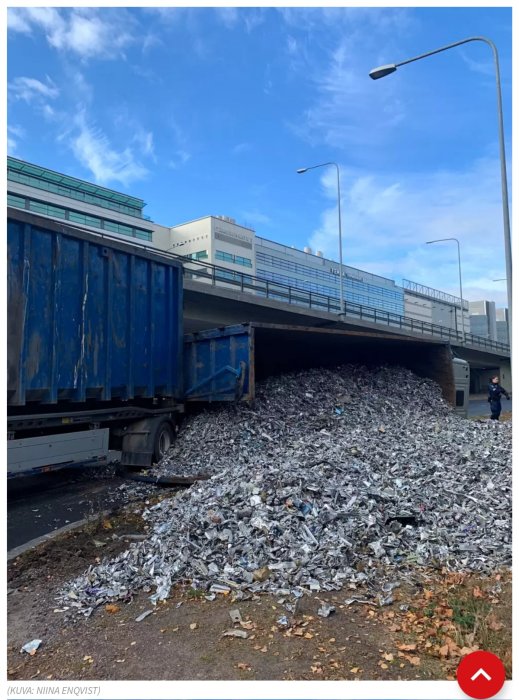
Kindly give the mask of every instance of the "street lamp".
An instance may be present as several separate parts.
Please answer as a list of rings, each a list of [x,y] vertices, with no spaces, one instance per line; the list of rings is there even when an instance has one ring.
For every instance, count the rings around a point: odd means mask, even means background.
[[[337,194],[338,216],[339,244],[339,256],[340,278],[339,288],[340,314],[344,312],[343,283],[343,266],[342,243],[341,212],[340,178],[340,173],[338,164],[334,162],[329,162],[321,164],[297,169],[297,174],[302,174],[310,170],[330,165],[335,166],[337,173]]]
[[[461,319],[462,329],[462,343],[465,344],[465,333],[464,312],[463,299],[462,284],[461,263],[460,246],[458,238],[443,238],[441,239],[436,239],[431,241],[427,241],[426,244],[431,244],[439,242],[448,241],[454,241],[457,243],[458,255],[459,278],[460,296]]]
[[[506,165],[503,118],[499,63],[497,49],[494,43],[486,37],[478,36],[464,39],[412,58],[396,63],[385,65],[371,70],[369,74],[371,78],[375,80],[395,72],[399,67],[472,41],[481,41],[489,45],[493,53],[496,78],[499,138],[501,171],[502,199],[505,259],[506,269],[507,293],[509,316],[510,340],[512,336],[512,255],[509,212]]]

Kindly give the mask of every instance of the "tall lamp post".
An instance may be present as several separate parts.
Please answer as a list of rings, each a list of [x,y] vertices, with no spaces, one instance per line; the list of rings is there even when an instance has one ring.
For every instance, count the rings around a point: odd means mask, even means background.
[[[498,54],[496,46],[490,39],[480,36],[467,38],[415,57],[396,63],[385,65],[371,70],[369,74],[372,79],[376,80],[394,72],[400,67],[407,64],[473,41],[481,41],[489,45],[493,53],[496,79],[499,139],[500,153],[502,198],[502,203],[504,234],[504,241],[508,305],[509,315],[510,345],[512,337],[512,254],[509,213],[506,165],[504,133],[501,90]]]
[[[448,241],[455,241],[457,245],[458,253],[459,282],[460,292],[460,303],[461,315],[462,337],[462,343],[465,344],[465,334],[464,311],[464,307],[462,287],[461,260],[459,239],[455,238],[443,238],[441,239],[436,239],[431,241],[427,241],[426,244],[431,244],[439,242]]]
[[[339,285],[340,313],[344,313],[343,277],[343,266],[342,243],[341,211],[340,179],[340,172],[338,164],[335,162],[327,162],[325,163],[297,169],[297,174],[302,174],[310,170],[330,165],[335,166],[337,173],[337,195],[338,217],[339,243],[339,254],[340,280]]]

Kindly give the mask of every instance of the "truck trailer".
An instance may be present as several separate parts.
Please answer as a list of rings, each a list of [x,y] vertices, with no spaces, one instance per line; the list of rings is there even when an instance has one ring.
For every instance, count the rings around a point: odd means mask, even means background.
[[[188,401],[230,401],[248,397],[249,338],[221,329],[199,338],[183,336],[183,266],[171,256],[8,207],[7,381],[8,433],[8,476],[33,473],[68,465],[106,459],[109,450],[121,450],[123,465],[145,467],[164,456],[174,439],[175,427]]]

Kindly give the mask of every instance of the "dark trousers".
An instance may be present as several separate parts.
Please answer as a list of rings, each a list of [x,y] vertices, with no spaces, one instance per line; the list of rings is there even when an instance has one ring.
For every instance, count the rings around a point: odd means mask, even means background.
[[[501,403],[500,401],[491,401],[490,404],[491,415],[491,419],[495,420],[499,420],[500,413],[502,408]]]

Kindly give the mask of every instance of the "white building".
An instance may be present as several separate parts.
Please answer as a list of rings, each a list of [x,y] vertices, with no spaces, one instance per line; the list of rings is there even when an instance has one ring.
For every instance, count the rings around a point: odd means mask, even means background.
[[[252,276],[256,275],[255,256],[255,237],[254,230],[236,223],[233,218],[222,216],[206,216],[195,220],[174,226],[170,229],[171,239],[169,247],[171,252],[187,257],[202,264],[198,266],[201,272],[204,268],[203,263],[209,263],[226,269],[225,273],[220,271],[218,275],[220,279],[232,279],[239,280],[242,275]],[[194,264],[189,267],[194,270]]]
[[[495,302],[481,300],[469,302],[470,315],[471,333],[492,340],[497,340],[496,311]]]
[[[469,317],[469,303],[464,300],[463,305],[463,312],[460,298],[403,278],[402,285],[405,291],[404,302],[405,316],[425,322],[446,327],[459,332],[463,329],[466,334],[471,332]]]
[[[505,344],[509,344],[509,332],[508,321],[509,323],[508,308],[500,308],[496,310],[496,319],[497,341]]]

